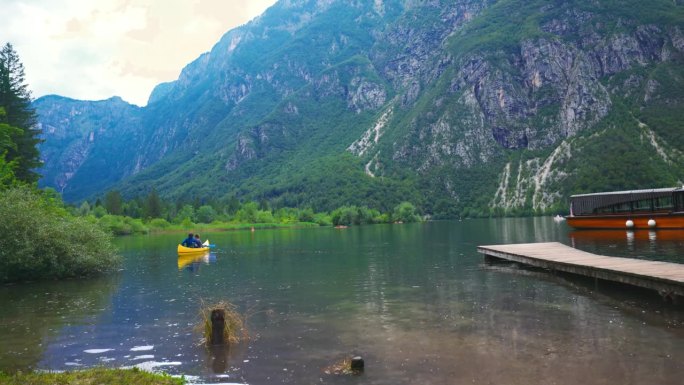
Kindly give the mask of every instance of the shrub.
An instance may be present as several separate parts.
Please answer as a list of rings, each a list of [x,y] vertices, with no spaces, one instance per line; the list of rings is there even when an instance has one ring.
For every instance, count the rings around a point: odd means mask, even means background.
[[[15,187],[5,191],[0,196],[0,231],[3,235],[0,239],[0,282],[36,280],[95,275],[112,270],[120,264],[120,258],[116,253],[111,241],[111,235],[86,219],[70,216],[59,201],[42,196],[38,191],[28,187]]]
[[[393,217],[394,221],[399,221],[407,223],[410,222],[416,222],[420,220],[420,216],[417,213],[415,206],[409,202],[402,202],[394,208]]]
[[[198,223],[210,223],[215,219],[217,214],[213,207],[208,205],[204,205],[199,208],[196,213],[196,218]]]
[[[256,214],[256,218],[255,222],[258,223],[274,223],[275,221],[274,217],[270,211],[266,211],[258,210]]]
[[[305,208],[299,212],[299,214],[298,218],[299,222],[314,222],[315,220],[315,215],[312,209],[310,208]]]
[[[152,228],[157,229],[165,229],[171,226],[171,225],[167,220],[159,218],[155,218],[150,221],[148,225]]]

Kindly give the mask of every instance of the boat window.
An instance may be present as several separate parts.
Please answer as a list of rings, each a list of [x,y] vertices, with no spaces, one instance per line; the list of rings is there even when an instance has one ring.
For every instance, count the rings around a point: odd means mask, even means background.
[[[684,211],[684,192],[680,192],[675,194],[674,195],[674,201],[675,210],[678,211]]]
[[[611,206],[600,207],[594,210],[595,213],[600,214],[610,214],[614,213],[614,207],[613,205],[609,205]]]
[[[652,199],[641,199],[643,200],[638,200],[633,202],[633,210],[636,211],[653,211],[653,203]]]
[[[657,210],[672,210],[674,207],[674,203],[673,198],[672,196],[669,196],[665,197],[659,197],[654,199],[654,209]]]
[[[616,204],[614,207],[616,213],[630,212],[632,211],[632,207],[629,201],[624,203]]]

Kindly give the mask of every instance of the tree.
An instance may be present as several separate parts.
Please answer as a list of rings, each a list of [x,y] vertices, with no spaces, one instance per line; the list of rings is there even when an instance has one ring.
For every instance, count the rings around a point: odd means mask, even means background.
[[[9,161],[6,158],[7,153],[11,150],[16,150],[16,145],[12,139],[14,137],[18,136],[21,132],[20,128],[13,127],[5,123],[0,123],[0,189],[13,185],[16,180],[15,172],[17,160]],[[6,115],[4,108],[0,106],[0,122]]]
[[[415,206],[409,202],[402,202],[394,208],[393,216],[393,220],[407,223],[410,222],[416,222],[420,220],[420,216],[417,213]]]
[[[40,176],[34,170],[41,166],[40,155],[37,145],[42,141],[39,137],[41,131],[36,128],[37,119],[35,112],[31,106],[32,98],[25,81],[24,67],[11,44],[7,43],[0,51],[0,107],[4,108],[5,115],[0,117],[0,122],[19,129],[10,137],[15,145],[8,149],[5,156],[5,162],[9,163],[14,162],[14,174],[18,180],[30,183],[36,182]]]
[[[255,223],[258,210],[258,204],[255,202],[248,202],[242,206],[240,210],[237,211],[236,216],[239,222],[246,223]]]
[[[108,213],[115,215],[121,215],[123,211],[122,208],[122,198],[120,192],[116,190],[113,190],[108,192],[105,196],[104,206]]]
[[[179,209],[174,221],[177,223],[183,223],[184,220],[193,221],[195,217],[195,211],[192,205],[186,204],[180,210]]]
[[[238,199],[235,195],[232,195],[229,199],[227,203],[225,205],[224,213],[231,215],[235,214],[240,208],[240,203]]]
[[[144,216],[147,218],[160,218],[162,214],[162,203],[160,198],[158,194],[154,188],[153,188],[148,195],[145,201],[144,210]]]
[[[197,221],[200,223],[210,223],[214,220],[216,216],[216,212],[214,208],[212,206],[208,205],[204,205],[200,207],[199,208],[196,213]]]

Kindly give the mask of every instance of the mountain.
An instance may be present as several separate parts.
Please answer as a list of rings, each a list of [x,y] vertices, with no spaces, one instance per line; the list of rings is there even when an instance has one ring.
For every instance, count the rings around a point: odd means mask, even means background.
[[[565,210],[569,194],[607,190],[674,186],[684,179],[684,1],[656,0],[646,3],[634,0],[517,0],[395,1],[281,0],[252,22],[226,33],[212,49],[185,67],[176,81],[156,86],[146,107],[138,108],[116,99],[98,102],[77,101],[51,96],[34,101],[46,140],[42,148],[46,163],[41,184],[57,188],[67,200],[76,201],[119,188],[128,197],[144,195],[153,187],[166,198],[185,201],[228,198],[265,199],[277,206],[310,206],[323,211],[345,204],[364,204],[384,210],[406,199],[437,216],[508,214]]]

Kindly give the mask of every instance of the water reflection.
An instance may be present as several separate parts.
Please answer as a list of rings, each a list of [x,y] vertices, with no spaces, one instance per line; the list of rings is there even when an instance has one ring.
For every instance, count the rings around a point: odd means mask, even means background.
[[[203,253],[178,255],[177,262],[178,270],[182,270],[185,269],[193,272],[198,271],[201,264],[209,265],[216,262],[217,258],[216,254],[208,251]]]
[[[85,325],[96,322],[98,316],[109,309],[112,294],[118,286],[119,276],[101,279],[25,284],[0,287],[0,305],[2,309],[0,317],[0,330],[2,330],[2,343],[0,343],[0,370],[7,371],[22,370],[34,368],[40,360],[45,349],[66,326]]]
[[[613,256],[621,256],[633,258],[655,260],[684,263],[684,231],[679,230],[575,230],[569,233],[570,245],[583,250],[599,254]]]
[[[337,230],[328,228],[217,233],[209,235],[216,244],[214,264],[194,260],[179,271],[180,262],[174,251],[179,239],[174,235],[119,238],[126,259],[122,279],[104,312],[83,324],[71,324],[55,331],[56,336],[47,340],[41,369],[69,369],[67,364],[156,367],[173,374],[198,376],[207,382],[280,383],[358,382],[359,378],[327,378],[322,369],[346,356],[363,355],[367,368],[361,379],[364,384],[463,383],[644,383],[679,384],[683,372],[684,336],[681,311],[663,312],[657,309],[624,306],[620,297],[605,296],[580,283],[565,282],[552,275],[509,266],[486,267],[476,249],[477,245],[519,242],[558,241],[610,255],[631,253],[625,232],[613,241],[570,236],[567,226],[547,218],[507,219],[369,226]],[[201,301],[211,303],[228,299],[249,315],[247,323],[253,340],[227,350],[205,349],[195,328]],[[652,255],[670,247],[658,231],[654,241],[634,233],[634,248]],[[184,272],[196,263],[200,268],[189,274]],[[15,351],[25,347],[21,342],[13,341]]]

